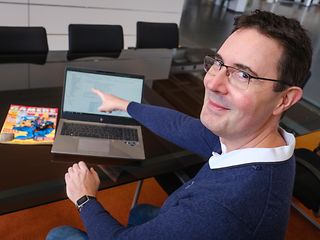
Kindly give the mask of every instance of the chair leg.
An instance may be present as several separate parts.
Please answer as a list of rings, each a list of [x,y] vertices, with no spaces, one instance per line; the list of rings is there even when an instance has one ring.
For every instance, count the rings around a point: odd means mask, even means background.
[[[143,180],[139,180],[137,183],[137,185],[133,199],[131,206],[131,209],[137,204],[138,200],[141,190],[143,182]]]

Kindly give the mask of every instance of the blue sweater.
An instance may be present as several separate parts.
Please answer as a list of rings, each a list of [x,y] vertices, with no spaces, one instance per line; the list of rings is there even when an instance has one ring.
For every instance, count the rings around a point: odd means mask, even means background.
[[[200,239],[251,240],[266,239],[271,240],[284,239],[289,213],[295,166],[293,157],[285,161],[278,163],[262,163],[248,164],[212,170],[207,163],[192,180],[182,186],[169,197],[162,207],[158,216],[145,224],[133,227],[125,227],[120,224],[95,200],[88,202],[81,211],[81,216],[90,239],[129,239],[133,240],[154,239]],[[159,135],[189,150],[209,158],[212,152],[221,152],[219,138],[206,129],[200,121],[175,111],[153,106],[130,103],[128,111],[131,116]]]

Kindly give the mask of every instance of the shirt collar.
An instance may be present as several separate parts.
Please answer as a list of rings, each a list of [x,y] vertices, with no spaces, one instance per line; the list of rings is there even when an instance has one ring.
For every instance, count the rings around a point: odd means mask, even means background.
[[[215,152],[212,152],[212,155],[209,160],[209,165],[211,169],[217,169],[221,168],[234,166],[251,163],[268,163],[279,162],[287,160],[293,155],[295,144],[295,139],[294,135],[287,132],[284,129],[280,128],[280,133],[283,137],[287,145],[279,147],[271,148],[248,148],[235,150],[230,152],[226,152],[226,146],[220,141],[222,153],[221,155]]]

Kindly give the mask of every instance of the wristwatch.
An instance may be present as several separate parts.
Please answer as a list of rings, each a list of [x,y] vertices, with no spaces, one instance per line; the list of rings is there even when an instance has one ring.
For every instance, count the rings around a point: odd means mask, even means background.
[[[85,195],[83,196],[79,199],[76,201],[76,205],[78,209],[78,211],[81,211],[81,208],[92,199],[96,199],[96,198],[92,196]]]

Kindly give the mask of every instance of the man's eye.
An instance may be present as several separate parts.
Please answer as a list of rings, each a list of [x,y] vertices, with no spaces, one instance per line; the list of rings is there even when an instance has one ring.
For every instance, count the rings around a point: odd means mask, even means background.
[[[205,63],[204,66],[206,67],[204,67],[206,71],[209,71],[212,66],[212,63]]]
[[[239,78],[243,79],[244,80],[249,80],[250,79],[250,75],[248,73],[241,71],[239,71],[238,74]]]

